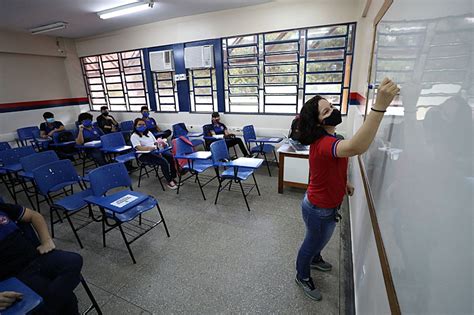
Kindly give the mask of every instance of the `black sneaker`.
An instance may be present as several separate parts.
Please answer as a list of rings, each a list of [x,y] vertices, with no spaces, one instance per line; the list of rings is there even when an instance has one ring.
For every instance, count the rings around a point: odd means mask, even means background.
[[[311,277],[307,281],[299,279],[296,275],[295,281],[303,290],[305,294],[305,295],[314,300],[319,301],[323,298],[319,290],[315,287]]]
[[[316,269],[325,272],[327,272],[332,270],[332,265],[329,263],[323,260],[323,259],[320,255],[319,259],[316,260],[311,263],[311,267],[312,269]]]

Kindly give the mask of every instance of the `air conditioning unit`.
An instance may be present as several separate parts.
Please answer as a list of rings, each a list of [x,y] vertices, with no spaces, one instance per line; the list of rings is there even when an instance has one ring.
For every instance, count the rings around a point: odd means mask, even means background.
[[[186,47],[185,50],[185,67],[188,69],[197,69],[210,68],[214,68],[214,62],[213,45],[208,45],[204,46]]]
[[[150,60],[151,71],[156,72],[163,72],[174,71],[174,64],[173,51],[171,50],[168,50],[164,51],[150,52],[149,56]]]

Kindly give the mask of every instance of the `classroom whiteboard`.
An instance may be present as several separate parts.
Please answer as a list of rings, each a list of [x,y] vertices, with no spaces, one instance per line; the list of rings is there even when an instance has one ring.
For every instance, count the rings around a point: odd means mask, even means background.
[[[370,82],[375,88],[386,75],[401,85],[401,92],[387,112],[374,142],[363,158],[373,196],[383,240],[386,250],[400,306],[403,314],[474,314],[473,265],[474,240],[473,227],[474,213],[473,132],[474,88],[473,80],[474,20],[472,0],[395,0],[377,27],[374,55],[370,78]],[[376,89],[368,90],[368,111],[376,96]]]

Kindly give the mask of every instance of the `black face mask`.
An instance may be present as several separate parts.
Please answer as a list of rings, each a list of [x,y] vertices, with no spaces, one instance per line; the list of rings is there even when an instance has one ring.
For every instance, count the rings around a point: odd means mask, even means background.
[[[342,122],[342,118],[341,113],[338,109],[333,109],[331,115],[323,120],[323,125],[332,126],[336,126]]]
[[[109,115],[108,111],[103,111],[105,112],[102,112],[103,117],[104,116],[108,116]]]

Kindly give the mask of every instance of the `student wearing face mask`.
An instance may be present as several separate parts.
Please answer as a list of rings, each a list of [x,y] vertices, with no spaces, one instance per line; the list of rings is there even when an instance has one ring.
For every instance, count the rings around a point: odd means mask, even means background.
[[[321,258],[321,252],[332,236],[337,218],[337,212],[343,200],[345,194],[352,195],[354,190],[353,186],[347,180],[348,157],[359,155],[363,153],[368,149],[374,138],[387,108],[399,90],[396,84],[386,77],[379,86],[376,101],[362,126],[350,140],[342,140],[335,136],[336,126],[342,122],[341,114],[330,102],[318,95],[307,101],[302,108],[298,125],[299,135],[298,139],[302,144],[310,145],[309,155],[310,181],[304,198],[302,202],[302,214],[306,229],[306,235],[297,255],[296,266],[297,273],[295,281],[303,290],[308,297],[314,300],[321,300],[321,293],[314,285],[310,272],[313,268],[322,271],[331,271],[332,265]]]
[[[138,160],[144,164],[160,166],[162,171],[167,181],[167,187],[173,190],[177,189],[176,178],[177,175],[174,158],[170,152],[164,152],[160,154],[153,153],[153,151],[159,148],[163,148],[167,146],[166,139],[156,139],[152,133],[147,128],[145,121],[141,118],[136,118],[134,122],[134,131],[130,139],[133,147],[138,151],[147,151],[150,153],[142,153],[138,155]]]
[[[143,121],[145,121],[147,129],[147,130],[151,131],[154,136],[157,137],[159,132],[163,132],[163,133],[162,137],[161,135],[158,137],[166,139],[171,136],[172,133],[171,130],[167,130],[163,131],[158,127],[157,123],[154,118],[150,117],[150,113],[148,107],[146,106],[142,106],[141,108],[141,112]]]
[[[236,137],[235,135],[229,132],[225,124],[220,122],[220,116],[218,112],[213,112],[211,116],[212,128],[210,131],[212,136],[219,135],[224,135],[225,140],[228,148],[238,145],[242,153],[246,157],[251,157],[248,152],[246,147],[241,138]]]
[[[45,112],[43,115],[45,122],[41,123],[40,126],[40,137],[45,139],[50,138],[52,137],[54,133],[66,130],[62,122],[58,121],[55,120],[54,115],[53,113],[49,112]]]
[[[100,129],[106,134],[107,134],[118,131],[119,129],[119,124],[112,115],[109,114],[108,107],[106,106],[102,106],[100,110],[101,110],[101,114],[97,118],[97,122]]]
[[[94,126],[92,122],[93,116],[89,113],[81,113],[78,117],[78,121],[80,124],[78,128],[78,134],[76,140],[76,144],[83,145],[88,142],[95,141],[100,141],[100,137],[104,134],[100,128]],[[97,148],[86,148],[85,151],[97,164],[101,165],[105,165],[106,163],[103,153]]]

